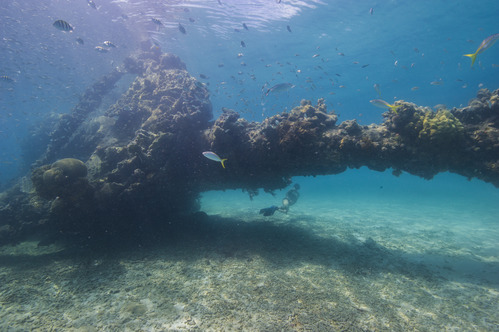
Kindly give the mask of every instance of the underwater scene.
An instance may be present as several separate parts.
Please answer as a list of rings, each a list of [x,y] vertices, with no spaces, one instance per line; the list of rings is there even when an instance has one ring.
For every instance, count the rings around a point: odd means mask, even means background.
[[[499,331],[499,44],[499,2],[490,0],[433,1],[247,0],[3,0],[0,6],[0,331]]]

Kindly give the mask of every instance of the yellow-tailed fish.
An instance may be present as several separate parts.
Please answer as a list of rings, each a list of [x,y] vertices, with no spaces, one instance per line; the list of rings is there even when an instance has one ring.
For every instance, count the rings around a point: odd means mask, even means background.
[[[220,162],[223,168],[225,168],[224,163],[227,159],[223,159],[219,157],[216,153],[210,151],[206,151],[206,152],[201,153],[207,158],[214,161]]]
[[[397,109],[402,105],[396,105],[390,104],[383,100],[379,99],[373,99],[375,100],[371,100],[370,103],[375,106],[380,108],[389,109],[395,112],[397,111]]]
[[[96,46],[94,49],[99,52],[102,53],[108,53],[109,51],[108,49],[100,46]]]
[[[479,47],[478,48],[475,53],[471,54],[464,54],[464,56],[470,57],[472,61],[471,64],[472,67],[476,59],[477,55],[483,52],[492,46],[499,38],[499,33],[490,36],[483,40]]]
[[[10,83],[14,83],[16,81],[10,77],[6,75],[2,75],[1,77],[0,75],[0,80],[3,81]]]

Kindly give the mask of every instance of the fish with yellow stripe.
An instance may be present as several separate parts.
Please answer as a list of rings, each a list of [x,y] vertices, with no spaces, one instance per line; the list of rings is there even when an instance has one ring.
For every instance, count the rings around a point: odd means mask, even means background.
[[[492,46],[499,38],[499,33],[496,33],[484,39],[474,54],[465,54],[462,56],[466,56],[471,58],[471,65],[472,67],[476,59],[477,55],[483,52]]]
[[[227,159],[223,159],[219,157],[216,153],[209,151],[207,151],[202,153],[205,157],[209,159],[217,162],[221,162],[222,167],[225,168],[224,163]]]
[[[370,101],[371,104],[377,107],[391,110],[396,113],[398,108],[402,106],[400,105],[389,104],[388,102],[380,99],[375,99]]]

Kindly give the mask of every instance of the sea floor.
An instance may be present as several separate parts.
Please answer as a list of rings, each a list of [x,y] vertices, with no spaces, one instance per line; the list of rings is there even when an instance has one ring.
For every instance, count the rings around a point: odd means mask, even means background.
[[[210,216],[196,229],[187,229],[153,245],[114,250],[69,251],[55,244],[38,248],[36,240],[0,248],[0,331],[239,331],[499,331],[499,207],[487,209],[459,204],[442,206],[442,202],[417,203],[403,200],[337,198],[333,200],[302,198],[288,213],[265,217],[258,214],[259,208],[278,202],[280,197],[260,196],[251,201],[242,193],[207,193],[202,200],[202,209]]]

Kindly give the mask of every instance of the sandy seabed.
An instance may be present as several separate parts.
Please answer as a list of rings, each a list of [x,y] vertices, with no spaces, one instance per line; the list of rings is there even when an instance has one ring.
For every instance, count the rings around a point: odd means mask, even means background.
[[[299,203],[286,215],[278,213],[269,219],[257,214],[262,202],[235,201],[230,203],[207,197],[202,208],[211,216],[194,228],[188,228],[149,245],[115,249],[68,250],[56,244],[39,248],[35,240],[0,248],[0,331],[238,331],[499,331],[499,226],[496,214],[484,214],[462,207],[443,209],[437,205],[419,205],[371,202]]]

